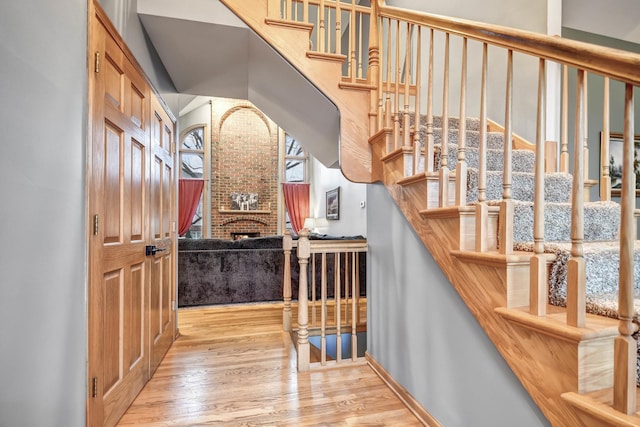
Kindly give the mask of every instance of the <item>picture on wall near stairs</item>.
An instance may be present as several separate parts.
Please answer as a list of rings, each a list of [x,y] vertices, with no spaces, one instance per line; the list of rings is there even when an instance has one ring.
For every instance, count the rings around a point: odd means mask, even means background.
[[[622,181],[623,145],[623,134],[619,133],[610,133],[609,150],[609,154],[610,154],[608,162],[609,168],[609,174],[611,181],[611,194],[617,196],[621,195]],[[636,196],[640,196],[640,135],[635,135],[634,140],[635,155],[634,156],[634,172],[636,176]]]
[[[326,219],[331,220],[339,220],[340,202],[340,186],[326,192]]]

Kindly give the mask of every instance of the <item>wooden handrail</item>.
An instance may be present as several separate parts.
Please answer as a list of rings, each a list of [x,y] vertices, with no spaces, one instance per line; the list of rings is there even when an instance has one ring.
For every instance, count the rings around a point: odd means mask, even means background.
[[[448,33],[498,46],[581,69],[640,86],[640,75],[637,71],[640,67],[640,55],[620,50],[533,32],[496,25],[401,9],[383,4],[381,0],[377,0],[380,16],[396,19],[433,28]]]

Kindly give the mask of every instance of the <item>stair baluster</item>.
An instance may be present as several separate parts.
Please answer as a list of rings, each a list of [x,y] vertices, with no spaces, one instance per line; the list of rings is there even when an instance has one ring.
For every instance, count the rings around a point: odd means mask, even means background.
[[[421,66],[421,30],[422,26],[417,25],[416,59],[415,84],[416,88],[415,91],[414,108],[413,145],[414,154],[413,169],[415,174],[425,171],[424,158],[424,148],[420,140],[421,116],[420,104],[421,92],[421,75],[422,71]]]
[[[486,201],[487,175],[486,159],[487,151],[487,89],[488,47],[487,43],[483,43],[482,54],[482,63],[481,86],[479,144],[478,149],[479,156],[478,175],[478,202],[476,206],[476,232],[475,241],[476,251],[485,253],[488,249],[488,207]]]
[[[393,150],[399,149],[401,144],[400,141],[400,82],[401,78],[400,69],[400,31],[401,29],[399,20],[396,20],[396,37],[395,58],[394,97],[394,112],[393,119],[394,117],[393,136]]]
[[[542,57],[539,61],[536,140],[535,182],[534,197],[534,223],[533,227],[534,249],[534,254],[530,262],[530,303],[529,308],[532,315],[545,316],[548,297],[548,280],[546,258],[544,251],[544,206],[545,202],[544,189],[544,171],[546,120],[546,62]]]
[[[326,46],[325,39],[326,39],[325,14],[325,0],[320,0],[319,6],[318,17],[319,22],[318,29],[318,43],[317,50],[320,52],[328,52],[325,46]]]
[[[373,88],[370,95],[369,129],[370,135],[373,135],[382,128],[382,104],[380,91],[382,86],[380,67],[380,49],[379,49],[381,37],[379,30],[379,21],[377,13],[377,2],[372,2],[372,8],[370,18],[369,47],[369,59],[367,77],[368,82]],[[336,37],[336,53],[340,53],[340,38]],[[336,16],[340,15],[340,3],[338,0],[336,8]],[[336,25],[339,34],[340,23],[337,20]]]
[[[570,326],[584,327],[586,318],[586,266],[584,258],[583,242],[584,238],[584,159],[583,146],[585,95],[585,71],[579,68],[577,75],[574,152],[573,185],[572,189],[571,242],[571,258],[567,264],[567,321]]]
[[[449,198],[449,178],[448,155],[449,118],[448,109],[449,81],[449,63],[450,41],[450,34],[446,32],[445,37],[443,84],[442,119],[442,132],[441,155],[441,163],[439,177],[439,207],[447,207]]]
[[[611,201],[611,179],[609,174],[610,124],[610,85],[608,77],[604,77],[603,110],[603,123],[601,137],[601,157],[600,162],[601,166],[600,189],[600,199],[603,201]]]
[[[626,414],[632,414],[636,412],[636,374],[637,344],[631,335],[637,329],[633,323],[634,313],[634,241],[636,237],[636,226],[634,213],[636,197],[635,190],[634,155],[634,86],[626,83],[625,91],[623,154],[623,175],[621,199],[621,216],[619,298],[618,306],[620,335],[615,338],[614,353],[614,408]]]
[[[433,76],[434,54],[434,30],[430,28],[429,45],[428,74],[427,91],[427,111],[425,160],[425,172],[434,172],[434,148],[433,125]]]
[[[466,206],[467,180],[466,145],[466,99],[467,77],[467,37],[463,38],[462,50],[461,73],[460,96],[460,107],[458,137],[458,155],[456,167],[456,183],[455,206]]]
[[[507,66],[506,81],[505,104],[504,146],[503,179],[503,191],[499,217],[499,252],[504,255],[513,253],[513,224],[514,216],[512,194],[512,121],[513,83],[513,51],[508,49],[507,56]]]
[[[562,96],[561,119],[562,132],[561,137],[560,172],[567,173],[569,172],[568,134],[568,66],[563,64]]]

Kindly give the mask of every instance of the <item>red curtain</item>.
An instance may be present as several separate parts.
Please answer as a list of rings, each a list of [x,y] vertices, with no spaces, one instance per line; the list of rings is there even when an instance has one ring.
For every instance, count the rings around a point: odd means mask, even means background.
[[[285,202],[293,230],[297,235],[303,227],[305,219],[309,216],[309,184],[289,183],[283,183],[283,190]]]
[[[178,232],[181,237],[188,231],[191,226],[193,218],[198,206],[204,185],[204,180],[200,179],[179,179],[179,228]]]

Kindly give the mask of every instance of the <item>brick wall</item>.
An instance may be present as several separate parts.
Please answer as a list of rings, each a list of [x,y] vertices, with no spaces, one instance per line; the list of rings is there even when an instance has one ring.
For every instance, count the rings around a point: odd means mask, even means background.
[[[278,127],[260,111],[247,101],[216,99],[213,104],[212,113],[212,147],[211,156],[212,160],[211,203],[212,238],[231,239],[231,233],[258,233],[262,236],[277,234],[278,152]],[[231,196],[233,192],[258,193],[258,211],[231,211]]]

